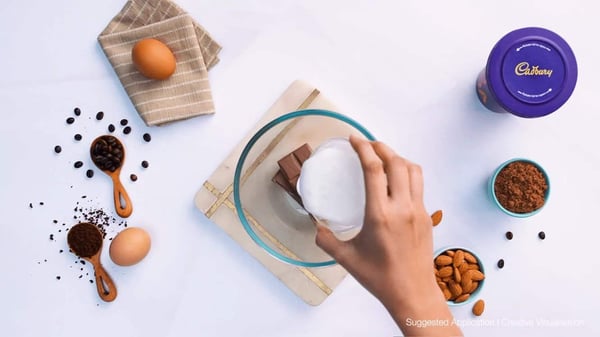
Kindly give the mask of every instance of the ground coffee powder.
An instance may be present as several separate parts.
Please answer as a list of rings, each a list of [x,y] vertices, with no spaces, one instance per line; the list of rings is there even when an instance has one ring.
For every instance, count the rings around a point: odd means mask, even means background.
[[[70,228],[67,238],[68,243],[73,252],[80,257],[91,257],[99,251],[102,245],[103,236],[96,226],[90,223],[80,223]]]
[[[522,161],[517,161],[509,164],[499,172],[496,178],[494,186],[494,190],[496,197],[501,205],[506,209],[515,213],[528,213],[536,210],[542,207],[545,202],[545,194],[548,188],[547,182],[541,171],[534,165],[528,162]]]

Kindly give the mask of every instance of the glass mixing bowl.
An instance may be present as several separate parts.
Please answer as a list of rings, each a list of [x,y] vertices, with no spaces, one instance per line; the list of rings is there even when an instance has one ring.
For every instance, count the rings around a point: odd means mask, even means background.
[[[233,185],[234,202],[237,214],[248,235],[263,249],[273,257],[290,264],[303,267],[322,267],[332,265],[336,263],[332,258],[318,247],[315,242],[316,228],[306,212],[278,185],[271,180],[279,170],[277,161],[307,142],[314,149],[325,140],[332,138],[348,137],[351,133],[371,140],[375,140],[372,134],[360,124],[347,116],[329,110],[309,109],[292,112],[281,116],[268,123],[253,135],[243,150],[236,166]]]

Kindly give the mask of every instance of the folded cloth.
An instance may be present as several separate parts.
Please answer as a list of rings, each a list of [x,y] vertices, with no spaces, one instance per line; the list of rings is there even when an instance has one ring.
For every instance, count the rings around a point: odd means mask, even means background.
[[[123,86],[139,114],[147,125],[157,125],[215,112],[207,71],[219,61],[218,54],[221,48],[205,30],[183,10],[170,0],[129,0],[98,37],[99,43],[118,76]],[[166,44],[174,54],[176,59],[176,69],[174,74],[166,80],[155,80],[146,78],[136,70],[132,62],[131,51],[136,42],[145,38],[154,38]]]

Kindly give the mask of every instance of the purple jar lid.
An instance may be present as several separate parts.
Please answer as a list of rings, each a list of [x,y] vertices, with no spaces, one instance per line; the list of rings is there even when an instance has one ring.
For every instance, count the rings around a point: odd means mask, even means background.
[[[545,116],[555,111],[567,101],[575,88],[577,77],[577,65],[575,57],[567,42],[554,32],[541,28],[524,28],[508,33],[493,48],[488,59],[486,70],[486,74],[488,85],[496,100],[504,109],[513,114],[522,117],[531,118]]]

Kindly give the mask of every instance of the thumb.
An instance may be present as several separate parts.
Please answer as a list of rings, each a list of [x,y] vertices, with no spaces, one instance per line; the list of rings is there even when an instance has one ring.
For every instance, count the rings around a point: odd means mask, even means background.
[[[316,244],[328,254],[334,258],[338,263],[342,253],[342,251],[347,243],[338,239],[329,228],[318,223],[317,227]]]

